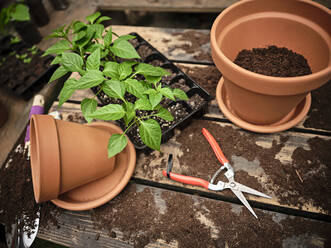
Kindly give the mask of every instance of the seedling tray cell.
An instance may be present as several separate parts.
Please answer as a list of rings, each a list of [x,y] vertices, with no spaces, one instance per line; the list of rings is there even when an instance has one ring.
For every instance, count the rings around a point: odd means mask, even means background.
[[[136,38],[130,41],[131,43],[136,49],[141,58],[140,62],[151,64],[155,66],[159,66],[170,72],[172,74],[162,78],[162,84],[171,88],[179,88],[186,92],[189,98],[187,101],[180,101],[174,102],[165,100],[162,104],[166,108],[172,113],[177,111],[179,117],[171,122],[159,121],[162,131],[162,143],[168,141],[174,134],[174,129],[176,128],[183,129],[188,125],[192,119],[201,117],[207,110],[208,103],[211,98],[210,94],[200,86],[172,62],[168,59],[137,33],[130,33],[130,35],[134,35]],[[128,136],[134,144],[137,151],[151,151],[148,147],[141,142],[137,129],[134,125],[127,133]],[[109,104],[111,102],[107,95],[102,92],[98,96],[102,106]],[[98,88],[93,88],[94,93],[98,92]],[[124,129],[123,123],[119,123],[122,128]]]
[[[4,45],[0,51],[0,57],[6,59],[4,63],[1,65],[0,69],[2,76],[0,82],[0,87],[1,87],[11,92],[15,95],[21,97],[26,100],[28,100],[46,84],[53,73],[56,69],[58,65],[49,65],[53,59],[51,56],[41,57],[42,53],[43,52],[38,49],[37,55],[33,55],[33,63],[29,63],[25,64],[21,61],[14,56],[16,55],[10,55],[11,52],[15,52],[18,54],[27,53],[27,50],[30,46],[22,42],[15,44],[9,44],[10,36],[3,38],[0,43]]]

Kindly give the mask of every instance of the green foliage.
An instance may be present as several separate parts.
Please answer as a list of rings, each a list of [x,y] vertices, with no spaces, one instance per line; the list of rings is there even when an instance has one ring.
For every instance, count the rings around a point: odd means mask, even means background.
[[[7,35],[9,32],[11,28],[11,23],[14,21],[26,21],[30,20],[29,8],[24,4],[20,3],[13,3],[8,6],[9,7],[3,8],[1,9],[0,14],[0,31],[3,35]]]
[[[134,124],[138,127],[142,141],[148,146],[153,149],[159,150],[161,141],[161,129],[159,123],[152,118],[159,117],[167,121],[172,121],[173,117],[169,111],[161,106],[161,102],[167,98],[175,101],[176,99],[187,100],[187,95],[181,90],[162,87],[160,80],[169,73],[162,68],[138,62],[140,57],[129,40],[136,38],[131,35],[119,36],[113,32],[111,27],[106,30],[101,22],[111,19],[96,12],[86,18],[87,22],[76,21],[66,26],[62,26],[52,32],[49,38],[56,38],[60,40],[45,51],[44,55],[53,54],[57,56],[51,63],[60,65],[51,78],[50,82],[55,80],[70,72],[77,72],[82,76],[78,79],[69,78],[64,84],[59,97],[60,105],[67,101],[75,90],[91,88],[98,85],[99,91],[93,98],[86,98],[81,103],[81,110],[86,120],[90,122],[94,119],[107,120],[105,121],[123,120],[126,126],[123,134],[114,134],[110,137],[108,147],[108,156],[111,157],[122,151],[126,146],[128,141],[125,134]],[[116,99],[117,103],[98,108],[95,97],[102,92],[112,99]],[[136,101],[132,102],[125,98],[126,93],[136,97]],[[144,116],[139,116],[135,113],[139,110],[151,111]]]

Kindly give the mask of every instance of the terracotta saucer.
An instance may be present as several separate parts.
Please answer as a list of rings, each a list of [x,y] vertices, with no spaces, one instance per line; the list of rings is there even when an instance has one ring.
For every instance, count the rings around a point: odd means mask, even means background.
[[[225,88],[223,86],[224,81],[222,76],[217,86],[216,93],[216,97],[219,107],[224,115],[232,122],[241,128],[255,132],[262,133],[273,133],[283,131],[288,129],[294,126],[300,122],[307,114],[310,108],[311,102],[311,93],[307,94],[306,98],[299,103],[290,113],[281,120],[275,123],[266,125],[259,125],[250,123],[245,121],[237,116],[231,108],[230,102],[227,96]]]
[[[136,152],[133,145],[129,140],[127,147],[115,157],[115,166],[111,174],[102,178],[74,189],[62,194],[56,199],[52,200],[53,203],[59,207],[70,210],[85,210],[94,208],[102,205],[112,199],[122,191],[129,181],[134,171],[136,162]],[[122,133],[122,130],[117,126],[111,123],[95,122],[88,125],[112,131],[118,133]]]

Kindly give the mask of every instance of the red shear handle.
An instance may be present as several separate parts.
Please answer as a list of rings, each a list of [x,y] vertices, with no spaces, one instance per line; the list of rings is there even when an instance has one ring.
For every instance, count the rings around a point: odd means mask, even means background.
[[[211,146],[219,161],[224,165],[224,164],[229,162],[225,156],[224,155],[220,147],[214,138],[211,134],[207,129],[203,128],[202,131],[203,134]]]
[[[199,186],[201,186],[207,189],[208,189],[209,183],[208,181],[198,178],[194,177],[186,176],[171,172],[170,173],[170,179],[187,184]],[[162,172],[162,174],[166,177],[167,177],[167,173],[164,169]]]

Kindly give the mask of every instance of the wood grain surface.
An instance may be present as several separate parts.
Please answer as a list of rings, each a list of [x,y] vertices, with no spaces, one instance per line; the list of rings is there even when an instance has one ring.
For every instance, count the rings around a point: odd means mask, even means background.
[[[326,247],[329,240],[328,233],[331,224],[264,210],[254,209],[259,217],[258,221],[247,212],[243,206],[196,196],[138,184],[130,183],[120,195],[123,205],[127,201],[134,202],[129,214],[121,209],[122,204],[107,204],[94,210],[78,212],[63,210],[56,214],[56,218],[61,228],[51,225],[39,229],[38,237],[69,247],[119,247],[141,247],[136,243],[143,238],[147,247],[188,247],[188,243],[199,239],[199,236],[192,237],[200,232],[205,234],[204,241],[213,242],[213,247]],[[139,215],[140,204],[146,197],[151,197],[152,201],[147,208],[154,211],[156,217],[145,222],[138,220],[146,224],[138,231],[139,224],[130,227],[113,224],[111,226],[105,225],[101,228],[96,217],[100,212],[105,214],[113,212],[117,213],[116,219],[126,220],[128,216]],[[174,219],[170,211],[180,210],[180,206],[171,204],[179,198],[188,203],[187,208],[178,219]],[[171,234],[172,240],[166,242],[167,232],[160,222],[162,218],[167,218],[166,222],[169,226],[168,232],[171,233],[171,227],[179,232]],[[192,223],[198,226],[201,230],[197,230],[197,226],[188,226],[180,221],[186,218],[193,219]],[[182,232],[181,227],[184,229],[188,227],[192,230],[187,230],[186,237],[181,236]],[[155,229],[165,231],[156,233]],[[246,240],[242,237],[252,235]],[[127,231],[132,230],[137,232]]]

